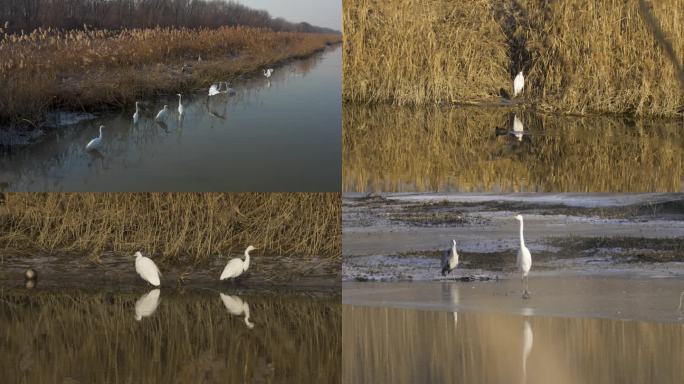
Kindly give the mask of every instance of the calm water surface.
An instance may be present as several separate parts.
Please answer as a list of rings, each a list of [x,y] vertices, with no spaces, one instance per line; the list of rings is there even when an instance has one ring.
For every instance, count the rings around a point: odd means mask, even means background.
[[[383,105],[370,106],[344,105],[343,110],[343,192],[413,192],[436,191],[471,192],[678,192],[684,190],[684,131],[681,121],[649,120],[609,117],[584,118],[536,114],[523,110],[500,108],[452,107],[401,108]]]
[[[168,288],[128,293],[106,292],[87,292],[76,290],[41,290],[39,286],[33,289],[4,289],[0,291],[0,336],[3,358],[0,363],[4,383],[93,383],[98,382],[121,383],[270,383],[274,382],[315,383],[340,381],[341,329],[341,305],[339,297],[279,294],[259,294],[230,291],[220,292],[211,290],[177,291]]]
[[[343,310],[343,382],[392,383],[628,383],[680,383],[684,381],[684,325],[675,323],[646,322],[605,319],[506,315],[344,305]]]
[[[337,45],[307,59],[295,61],[276,69],[270,82],[263,77],[233,81],[236,95],[219,95],[207,100],[206,93],[184,97],[185,117],[178,121],[177,97],[152,101],[143,101],[143,117],[136,127],[132,122],[133,110],[102,115],[94,119],[61,129],[38,144],[28,148],[0,155],[0,180],[6,190],[27,191],[323,191],[339,191],[341,174],[341,49]],[[103,149],[98,153],[91,154],[83,150],[87,142],[98,135],[99,124],[105,125]],[[163,126],[152,120],[164,104],[168,103],[171,113]]]

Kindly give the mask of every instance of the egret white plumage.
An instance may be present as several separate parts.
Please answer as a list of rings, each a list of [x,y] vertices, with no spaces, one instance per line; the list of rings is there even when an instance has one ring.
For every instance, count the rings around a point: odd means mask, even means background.
[[[184,108],[182,102],[182,96],[180,93],[176,95],[179,97],[178,106],[178,112],[181,117],[184,113]]]
[[[140,277],[154,286],[159,286],[161,273],[158,268],[156,264],[149,258],[144,256],[139,251],[135,253],[136,260],[135,263],[136,272],[140,275]]]
[[[154,289],[143,295],[136,301],[135,306],[135,317],[138,322],[144,317],[148,317],[152,315],[156,310],[159,304],[160,294],[160,289]]]
[[[92,150],[98,150],[102,147],[103,133],[104,125],[99,126],[99,136],[89,141],[85,148],[89,151]]]
[[[459,260],[459,256],[456,249],[456,243],[455,239],[452,239],[452,246],[450,250],[445,251],[443,256],[441,265],[442,269],[442,275],[445,276],[455,269],[458,265]]]
[[[271,77],[274,70],[271,68],[267,68],[269,69],[264,69],[264,75],[266,78],[270,78]]]
[[[513,129],[513,136],[515,136],[516,137],[518,141],[522,141],[524,133],[524,128],[523,124],[519,118],[515,115],[514,114]]]
[[[521,282],[525,282],[523,297],[525,298],[529,297],[528,284],[529,286],[528,274],[531,268],[532,262],[531,254],[529,250],[525,245],[523,233],[523,219],[522,215],[518,215],[514,218],[520,222],[520,247],[518,251],[516,263],[521,274]]]
[[[514,97],[521,93],[522,93],[524,86],[524,77],[522,69],[515,77],[513,87],[514,85]]]
[[[31,268],[27,268],[25,272],[25,279],[28,280],[33,280],[37,279],[37,272],[33,269]]]
[[[165,120],[168,115],[168,105],[164,105],[163,109],[159,111],[155,118],[155,121],[165,121]]]
[[[219,94],[223,92],[220,91],[221,83],[215,83],[210,86],[208,93],[209,96],[214,96]]]
[[[139,106],[139,102],[137,100],[135,103],[135,108],[136,108],[135,112],[133,116],[133,122],[134,124],[138,124],[140,116]]]
[[[250,313],[248,303],[243,301],[240,297],[227,295],[220,293],[220,297],[225,306],[230,314],[234,316],[242,316],[244,313],[244,321],[247,327],[251,329],[254,327],[254,324],[249,321]]]
[[[256,248],[250,245],[244,252],[244,260],[238,258],[234,258],[230,260],[224,269],[220,277],[220,280],[235,278],[239,276],[246,271],[249,267],[250,261],[250,257],[249,252],[256,249]]]

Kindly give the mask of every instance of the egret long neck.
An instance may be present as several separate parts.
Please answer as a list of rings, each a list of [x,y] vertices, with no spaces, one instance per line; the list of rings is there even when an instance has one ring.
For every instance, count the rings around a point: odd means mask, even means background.
[[[520,223],[520,243],[521,247],[525,245],[524,241],[523,230],[523,221],[521,218]]]
[[[249,252],[247,249],[244,254],[245,258],[244,263],[244,269],[247,270],[245,269],[249,268],[250,261],[250,257]]]

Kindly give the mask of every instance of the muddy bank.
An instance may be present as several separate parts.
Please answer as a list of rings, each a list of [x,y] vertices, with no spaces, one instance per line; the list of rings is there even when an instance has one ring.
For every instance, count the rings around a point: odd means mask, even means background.
[[[303,289],[313,291],[334,291],[339,289],[341,279],[339,261],[309,257],[252,257],[249,270],[234,282],[228,281],[220,282],[218,278],[229,259],[239,255],[230,255],[204,264],[172,265],[158,264],[162,273],[161,286],[179,289],[207,288],[216,289],[228,288],[233,289],[250,289],[257,288],[266,290],[285,289],[292,290]],[[105,253],[97,262],[88,261],[85,257],[76,255],[54,254],[10,255],[0,252],[0,285],[7,287],[25,287],[24,273],[29,267],[37,271],[38,277],[36,286],[40,288],[59,288],[102,289],[108,287],[118,290],[147,289],[151,287],[138,276],[135,270],[135,260],[132,256],[126,259]]]
[[[502,278],[515,270],[515,262],[519,241],[519,227],[513,216],[519,213],[525,216],[525,242],[533,256],[533,273],[565,270],[580,273],[593,273],[609,270],[682,271],[684,259],[684,195],[670,194],[619,195],[556,195],[534,194],[508,195],[438,195],[390,194],[382,196],[346,196],[343,200],[343,279],[348,280],[440,280],[440,258],[453,239],[457,241],[460,258],[459,271],[450,278],[484,280]]]

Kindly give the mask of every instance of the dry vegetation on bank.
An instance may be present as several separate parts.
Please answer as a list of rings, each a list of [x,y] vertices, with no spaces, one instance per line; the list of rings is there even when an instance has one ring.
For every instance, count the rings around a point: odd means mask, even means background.
[[[684,2],[677,0],[650,1],[653,16],[666,41],[655,30],[646,13],[640,10],[640,0],[588,2],[581,0],[554,2],[531,0],[502,3],[492,0],[471,0],[456,6],[449,0],[432,1],[406,0],[391,2],[373,0],[343,1],[345,45],[344,76],[344,100],[351,102],[390,102],[396,104],[461,103],[500,100],[501,88],[509,92],[514,74],[524,68],[526,76],[526,98],[546,110],[568,113],[627,113],[639,115],[673,116],[684,113],[684,85],[678,81],[684,74],[677,72],[684,58]],[[668,43],[672,45],[675,61],[662,48]]]
[[[49,108],[93,109],[109,106],[132,106],[135,100],[161,93],[185,92],[207,86],[213,82],[252,72],[288,59],[305,57],[330,44],[341,40],[341,36],[309,33],[276,32],[266,29],[243,27],[224,27],[216,29],[178,29],[164,28],[111,31],[62,31],[47,29],[39,29],[29,34],[4,34],[0,29],[0,90],[0,123],[28,122],[37,124]],[[191,70],[183,72],[181,67],[186,63],[193,66]],[[196,59],[201,55],[203,61],[199,64]]]
[[[118,255],[129,255],[138,250],[154,256],[156,260],[178,264],[206,262],[220,254],[240,254],[248,244],[257,246],[261,255],[316,256],[338,259],[341,254],[340,194],[334,193],[237,193],[233,194],[207,193],[198,194],[184,193],[119,194],[83,193],[13,193],[5,195],[5,204],[0,206],[0,246],[7,251],[44,251],[54,253],[75,253],[88,255],[96,261],[103,252],[110,251]]]

